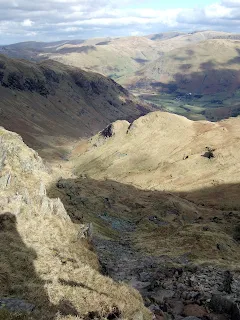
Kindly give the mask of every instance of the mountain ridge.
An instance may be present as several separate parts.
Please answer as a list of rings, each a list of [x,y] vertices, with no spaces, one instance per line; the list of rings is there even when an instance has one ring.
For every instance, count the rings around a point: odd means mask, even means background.
[[[88,137],[100,130],[113,120],[121,119],[127,119],[132,120],[140,115],[155,109],[151,105],[141,102],[113,80],[105,77],[99,74],[87,72],[80,69],[66,66],[54,61],[44,61],[37,64],[29,62],[25,60],[16,60],[0,55],[0,90],[1,98],[0,105],[1,115],[0,124],[10,130],[15,131],[22,135],[25,141],[31,146],[39,150],[54,148],[54,144],[60,144],[65,141],[74,141],[80,138]]]

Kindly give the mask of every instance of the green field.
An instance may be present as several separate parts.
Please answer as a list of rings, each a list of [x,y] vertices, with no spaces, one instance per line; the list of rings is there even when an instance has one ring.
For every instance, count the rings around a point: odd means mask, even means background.
[[[148,102],[153,103],[158,106],[169,112],[184,116],[192,120],[204,120],[217,121],[223,119],[240,115],[240,90],[237,90],[234,95],[227,94],[226,92],[214,94],[214,95],[192,95],[180,93],[176,93],[172,94],[164,93],[159,94],[149,93],[140,94],[136,92],[132,92]]]

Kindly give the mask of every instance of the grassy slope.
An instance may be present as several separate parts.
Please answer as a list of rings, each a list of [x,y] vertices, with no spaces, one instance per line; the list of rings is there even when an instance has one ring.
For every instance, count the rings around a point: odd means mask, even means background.
[[[197,44],[175,50],[169,52],[155,61],[150,63],[137,73],[136,80],[140,81],[142,77],[146,77],[148,82],[152,81],[166,83],[172,82],[176,81],[180,89],[186,90],[190,92],[203,93],[214,93],[222,87],[224,87],[223,80],[215,83],[215,87],[208,87],[208,81],[213,81],[213,73],[227,71],[232,71],[233,72],[238,70],[239,58],[240,42],[236,40],[208,40]],[[205,77],[207,73],[209,79],[205,79],[204,83],[200,82],[197,87],[197,82],[201,76]],[[230,90],[235,90],[234,86],[230,86]],[[193,79],[195,75],[197,79]]]
[[[39,60],[48,58],[56,60],[68,65],[98,72],[111,77],[129,88],[148,101],[153,102],[171,112],[186,116],[193,120],[200,120],[204,119],[216,121],[240,114],[240,108],[238,97],[235,93],[239,85],[239,35],[221,32],[208,31],[183,34],[175,32],[139,37],[108,38],[83,40],[64,41],[56,43],[23,43],[6,46],[0,50],[10,56],[17,57],[23,57],[30,60]],[[191,92],[205,94],[202,99],[198,97],[189,100],[185,95],[179,100],[179,95],[183,92]]]
[[[140,295],[135,291],[122,284],[115,283],[109,278],[105,277],[99,272],[100,268],[97,258],[90,243],[85,238],[81,239],[81,226],[72,223],[62,205],[59,201],[49,199],[45,194],[44,182],[48,182],[50,177],[47,169],[35,151],[28,148],[17,135],[0,128],[1,147],[0,151],[1,167],[0,184],[1,182],[0,201],[1,210],[0,219],[0,248],[1,252],[0,273],[0,297],[10,297],[24,300],[37,306],[29,316],[29,319],[53,319],[56,315],[58,319],[79,319],[91,312],[96,312],[100,318],[104,318],[115,308],[119,309],[124,319],[132,319],[140,313],[144,319],[151,319],[150,314],[144,307]],[[8,314],[1,310],[0,319],[27,319],[23,316]],[[5,179],[10,175],[11,179]]]
[[[184,47],[210,39],[239,39],[238,35],[220,32],[210,31],[199,32],[187,34],[177,33],[165,33],[147,36],[142,36],[114,38],[105,38],[82,40],[65,41],[53,43],[38,43],[32,42],[16,44],[5,46],[0,51],[9,56],[25,58],[31,60],[36,60],[50,58],[62,62],[66,64],[99,72],[105,75],[115,78],[126,76],[140,69],[146,63],[155,60],[164,53],[179,48]]]
[[[81,177],[87,176],[86,181],[70,181],[68,185],[75,184],[85,186],[82,191],[84,195],[91,193],[93,203],[97,204],[99,200],[94,195],[98,194],[96,185],[100,184],[103,191],[111,187],[118,195],[118,199],[113,201],[116,206],[111,214],[114,216],[114,212],[121,212],[120,216],[126,219],[143,219],[133,236],[136,246],[152,254],[166,254],[175,257],[190,251],[194,260],[200,262],[211,261],[218,264],[230,263],[235,266],[240,254],[239,247],[233,238],[234,228],[239,221],[240,204],[238,199],[239,185],[239,156],[238,147],[240,136],[238,118],[218,123],[200,122],[193,122],[182,117],[165,113],[156,112],[140,118],[134,122],[129,131],[127,123],[117,122],[113,128],[114,135],[110,138],[106,139],[100,135],[93,138],[90,142],[89,151],[82,155],[74,157],[73,161],[76,167],[75,172]],[[215,158],[210,160],[203,156],[207,146],[215,148]],[[165,221],[166,225],[158,227],[147,219],[151,216],[157,216],[161,221]],[[88,211],[90,216],[103,210],[101,203],[93,211]],[[113,192],[106,191],[104,198],[113,196]],[[131,204],[137,201],[139,205],[135,209]],[[210,226],[208,232],[203,232],[205,226]],[[219,243],[223,246],[221,250],[216,248]],[[226,253],[229,258],[225,262]],[[80,210],[85,210],[84,205]],[[99,181],[91,181],[92,178]],[[98,218],[96,224],[100,223]]]
[[[86,171],[94,176],[103,178],[105,176],[117,179],[119,171],[122,182],[134,183],[139,186],[148,189],[155,188],[159,190],[172,190],[171,186],[173,185],[175,190],[182,190],[186,191],[196,189],[203,187],[212,186],[212,179],[221,184],[222,179],[225,183],[237,183],[239,177],[234,173],[238,167],[238,160],[239,154],[237,150],[237,146],[239,139],[239,118],[231,119],[217,123],[205,122],[194,122],[182,117],[168,113],[158,112],[154,112],[135,120],[127,132],[127,125],[120,126],[121,121],[115,135],[110,139],[106,139],[103,144],[96,148],[92,147],[89,151],[79,158],[79,169],[78,173]],[[201,156],[206,150],[206,145],[216,149],[216,157],[212,162]],[[93,145],[98,145],[99,142],[94,141],[99,138],[96,136],[93,140]],[[190,158],[184,160],[185,155]],[[154,169],[154,175],[151,174]]]
[[[240,40],[225,40],[210,40],[193,45],[168,52],[160,58],[148,64],[140,70],[132,77],[123,78],[118,80],[136,91],[147,100],[164,106],[167,110],[193,118],[195,114],[198,114],[198,119],[205,118],[212,120],[217,120],[228,117],[232,115],[239,114],[239,107],[238,90],[240,85],[239,64]],[[186,97],[183,93],[192,93],[192,97]],[[145,91],[149,95],[142,95]]]

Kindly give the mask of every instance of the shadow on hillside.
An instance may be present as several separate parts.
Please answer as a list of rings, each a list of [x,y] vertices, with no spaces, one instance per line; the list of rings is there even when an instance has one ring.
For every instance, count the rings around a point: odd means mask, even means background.
[[[240,87],[240,71],[232,69],[217,69],[215,65],[211,61],[201,64],[201,71],[197,72],[187,72],[189,73],[176,72],[174,75],[174,81],[169,81],[168,83],[164,83],[160,81],[153,81],[149,84],[156,90],[157,88],[160,92],[173,93],[177,93],[178,90],[183,91],[187,93],[191,92],[193,94],[214,94],[226,92],[227,93],[232,92],[232,93]],[[179,66],[179,70],[191,69],[191,65],[185,63]]]
[[[232,219],[234,223],[240,222],[240,200],[239,196],[240,190],[240,184],[224,184],[187,192],[170,192],[146,190],[139,189],[133,186],[110,180],[105,180],[101,181],[88,178],[79,178],[75,179],[61,179],[48,190],[48,196],[53,197],[59,197],[62,201],[74,223],[87,222],[91,222],[90,217],[98,216],[107,212],[111,212],[118,215],[116,211],[119,207],[123,215],[128,216],[130,220],[141,220],[144,216],[152,215],[148,212],[159,212],[165,217],[172,214],[176,215],[176,221],[181,214],[184,215],[184,210],[180,210],[179,206],[167,204],[175,202],[182,203],[184,207],[189,205],[189,215],[193,218],[189,218],[189,222],[199,221],[196,213],[199,209],[199,213],[207,223],[212,220],[213,216],[220,216],[223,220],[226,215],[228,222]],[[138,213],[136,217],[132,217],[132,212]],[[228,217],[232,217],[229,221]]]
[[[0,271],[0,308],[4,308],[11,312],[17,312],[27,314],[35,319],[54,319],[57,311],[62,311],[64,308],[64,300],[57,306],[53,305],[49,300],[49,297],[44,287],[45,283],[37,274],[34,266],[34,262],[37,258],[36,252],[32,249],[27,247],[23,241],[17,229],[17,220],[14,214],[8,212],[0,214],[0,248],[1,252]],[[72,310],[67,313],[67,315],[76,315],[76,311]],[[8,319],[15,319],[14,314]],[[16,319],[22,319],[19,315]]]
[[[89,178],[79,178],[75,179],[61,179],[48,190],[48,197],[60,197],[72,221],[77,224],[84,223],[93,223],[93,243],[104,270],[115,279],[119,276],[114,273],[114,265],[118,266],[122,260],[132,261],[130,250],[134,254],[140,265],[144,261],[144,255],[160,258],[159,263],[173,263],[184,265],[191,261],[206,262],[215,264],[237,266],[240,256],[240,252],[238,243],[240,235],[240,201],[239,196],[240,184],[232,185],[221,185],[190,192],[165,192],[139,189],[133,186],[109,180],[100,181]],[[105,255],[111,255],[114,251],[115,263]],[[140,249],[141,255],[137,254]]]
[[[240,63],[240,49],[236,49],[236,56],[230,59],[226,63],[222,63],[217,64],[211,59],[200,64],[197,72],[192,70],[194,64],[191,56],[194,56],[194,51],[185,49],[185,55],[173,57],[175,69],[170,76],[167,72],[162,70],[161,64],[155,66],[153,70],[156,74],[153,78],[148,78],[140,73],[136,73],[139,77],[139,81],[134,84],[129,86],[130,89],[149,89],[156,93],[164,93],[171,94],[177,97],[188,94],[188,103],[191,104],[191,100],[196,98],[197,100],[199,95],[211,95],[213,96],[212,100],[203,106],[209,110],[203,111],[203,115],[210,121],[216,121],[239,115],[240,111],[239,105],[237,105],[238,99],[236,103],[230,102],[226,105],[224,105],[224,100],[229,97],[233,98],[236,90],[240,89],[240,69],[235,67]],[[194,105],[198,105],[198,101],[194,100]],[[214,108],[219,110],[213,110]]]
[[[192,65],[188,63],[186,55],[183,57],[174,57],[175,60],[183,61],[183,63],[178,66],[180,70],[184,70],[188,69],[190,71],[186,74],[180,72],[176,72],[174,76],[174,80],[168,83],[154,82],[152,84],[155,88],[159,86],[159,88],[169,93],[173,93],[173,91],[182,90],[196,94],[213,94],[225,92],[233,92],[240,88],[240,71],[235,69],[227,68],[229,69],[221,69],[221,67],[231,66],[231,65],[239,63],[240,55],[240,49],[236,48],[236,57],[232,58],[225,63],[216,65],[212,60],[210,60],[200,64],[198,72],[191,72]],[[194,56],[194,51],[192,50],[184,50],[187,56]]]

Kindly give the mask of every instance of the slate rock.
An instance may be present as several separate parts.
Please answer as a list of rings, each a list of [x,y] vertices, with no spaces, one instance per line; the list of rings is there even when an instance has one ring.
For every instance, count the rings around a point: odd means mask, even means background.
[[[0,299],[0,309],[5,309],[11,312],[32,312],[35,308],[35,306],[22,300],[14,298],[4,298]]]

